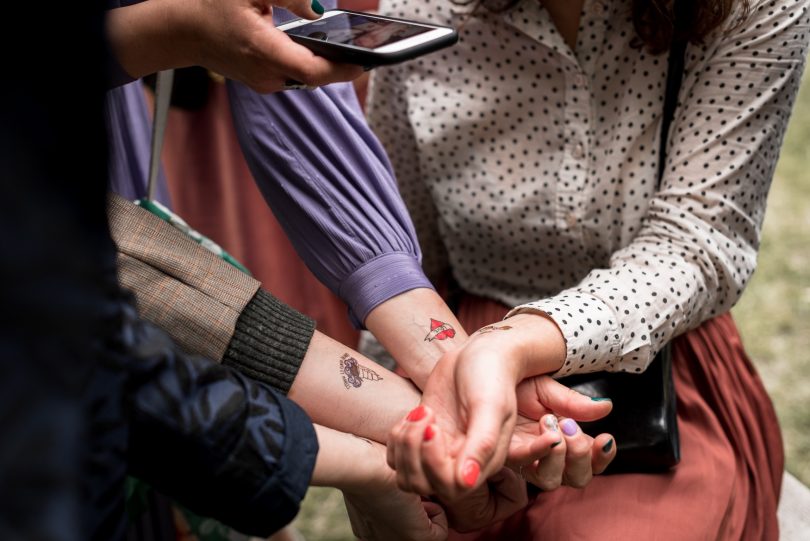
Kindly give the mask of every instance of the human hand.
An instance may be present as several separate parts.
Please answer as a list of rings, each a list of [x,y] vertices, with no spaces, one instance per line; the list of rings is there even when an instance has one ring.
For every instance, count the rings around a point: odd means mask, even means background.
[[[445,510],[451,527],[459,531],[469,531],[479,529],[498,521],[504,519],[525,506],[527,502],[526,483],[514,472],[507,468],[502,468],[473,489],[461,494],[451,488],[435,482],[436,490],[432,490],[427,485],[409,487],[425,494],[432,493]],[[418,439],[421,452],[419,458],[423,466],[428,485],[432,485],[434,477],[448,477],[453,475],[453,461],[448,459],[450,442],[442,428],[436,424],[436,417],[431,409],[423,406],[420,413],[403,422],[409,438]],[[403,470],[412,465],[402,461],[398,466]],[[389,462],[391,454],[389,449]]]
[[[609,434],[600,434],[595,439],[581,431],[575,421],[594,421],[607,415],[612,409],[612,401],[607,398],[592,398],[581,394],[559,383],[548,376],[536,376],[522,381],[517,388],[518,421],[510,445],[507,463],[514,467],[518,467],[525,479],[546,491],[552,490],[563,484],[579,488],[588,484],[593,476],[602,473],[615,456],[616,448],[613,437]],[[545,455],[542,441],[538,438],[555,434],[560,442]],[[557,416],[569,417],[558,424]]]
[[[563,485],[579,488],[586,486],[591,480],[593,476],[602,473],[615,457],[616,449],[614,438],[609,434],[601,434],[595,438],[584,433],[572,418],[563,418],[560,422],[554,414],[546,414],[539,422],[520,416],[512,440],[507,464],[518,472],[527,481],[545,491],[551,491]],[[547,436],[552,436],[557,440],[549,449],[537,444]]]
[[[319,16],[312,7],[321,5],[303,0],[154,0],[108,11],[107,32],[113,49],[121,65],[131,76],[138,77],[161,70],[198,64],[227,77],[241,82],[258,92],[266,93],[281,90],[293,83],[312,87],[356,78],[364,72],[361,67],[334,63],[317,56],[308,49],[296,43],[273,25],[273,5],[286,8],[303,17],[312,19]]]
[[[435,368],[426,385],[422,403],[436,413],[436,425],[442,426],[447,438],[451,469],[434,470],[422,460],[418,429],[411,423],[424,415],[424,410],[416,409],[408,419],[395,427],[388,442],[388,461],[397,471],[398,482],[403,489],[422,493],[441,492],[449,502],[476,487],[480,479],[490,476],[504,464],[518,417],[518,396],[514,387],[526,371],[550,372],[560,367],[564,354],[564,343],[555,324],[544,318],[530,315],[526,318],[515,317],[502,324],[485,327],[460,348],[445,355]],[[567,457],[569,464],[564,470],[573,484],[580,485],[587,480],[587,468],[583,466],[583,441],[591,450],[592,446],[584,436],[577,435],[572,444],[552,453],[549,446],[561,437],[544,431],[534,421],[522,420],[513,445],[513,461],[530,466],[547,455]],[[592,420],[606,415],[611,409],[611,402],[595,402],[547,378],[521,392],[521,407],[537,417],[547,411],[584,420]],[[538,463],[529,473],[539,483],[546,483],[547,470],[558,471],[558,459],[549,460],[553,467]],[[591,471],[601,469],[601,462],[592,465]],[[537,343],[547,343],[546,349]]]
[[[439,504],[429,501],[423,501],[418,495],[401,491],[397,487],[395,473],[386,466],[386,474],[380,477],[371,485],[352,490],[343,490],[344,499],[354,535],[364,541],[441,541],[448,538],[448,520],[445,512]],[[378,458],[384,465],[385,453],[382,446],[373,442],[369,442],[378,452]]]

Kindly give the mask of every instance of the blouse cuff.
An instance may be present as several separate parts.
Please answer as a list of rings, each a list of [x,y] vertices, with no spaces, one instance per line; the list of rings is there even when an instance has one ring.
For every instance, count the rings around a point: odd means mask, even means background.
[[[364,328],[363,323],[370,312],[380,304],[398,295],[413,289],[422,288],[435,289],[426,276],[418,260],[413,254],[402,252],[389,252],[373,258],[354,271],[339,287],[339,296],[348,303],[352,322],[357,328]]]
[[[610,308],[599,298],[583,292],[566,292],[551,298],[530,302],[516,307],[507,314],[507,318],[520,313],[540,312],[551,318],[561,330],[565,338],[567,353],[565,363],[553,376],[557,377],[601,371],[615,371],[621,356],[621,336],[617,318]]]

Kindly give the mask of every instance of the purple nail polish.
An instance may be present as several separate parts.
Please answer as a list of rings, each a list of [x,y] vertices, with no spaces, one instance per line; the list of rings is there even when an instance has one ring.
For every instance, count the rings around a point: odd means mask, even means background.
[[[561,425],[563,433],[568,436],[574,436],[578,430],[578,426],[576,422],[572,419],[566,419],[559,425]]]

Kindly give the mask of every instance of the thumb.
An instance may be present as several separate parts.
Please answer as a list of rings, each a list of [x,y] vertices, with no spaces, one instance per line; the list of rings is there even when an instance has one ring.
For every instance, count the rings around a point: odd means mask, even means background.
[[[325,10],[319,0],[269,0],[268,3],[287,10],[301,17],[308,19],[317,19],[323,14]]]
[[[558,416],[569,417],[578,421],[593,421],[604,417],[612,410],[613,404],[609,397],[589,397],[561,384],[552,378],[544,376],[534,378],[535,387],[537,398],[546,408]]]
[[[505,459],[508,443],[514,428],[515,419],[514,410],[511,415],[507,408],[500,408],[491,403],[481,402],[470,411],[465,444],[460,457],[460,462],[457,466],[457,478],[461,487],[468,489],[478,486],[478,482],[481,477],[485,478],[502,467]]]

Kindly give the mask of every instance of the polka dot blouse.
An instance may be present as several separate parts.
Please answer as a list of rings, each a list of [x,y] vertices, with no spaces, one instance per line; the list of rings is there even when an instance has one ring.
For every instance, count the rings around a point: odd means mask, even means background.
[[[667,54],[654,56],[636,48],[628,1],[585,0],[575,51],[567,46],[538,0],[523,0],[510,12],[498,14],[441,0],[382,0],[382,13],[462,27],[459,45],[414,61],[377,71],[372,85],[369,118],[388,152],[422,244],[426,271],[432,278],[450,268],[463,289],[516,306],[510,313],[542,310],[555,320],[567,340],[567,360],[558,375],[596,371],[642,371],[666,341],[712,317],[725,312],[736,302],[754,270],[767,193],[803,68],[808,41],[808,0],[756,0],[746,21],[686,50],[684,79],[669,136],[664,178],[657,189],[658,148],[667,70]]]

